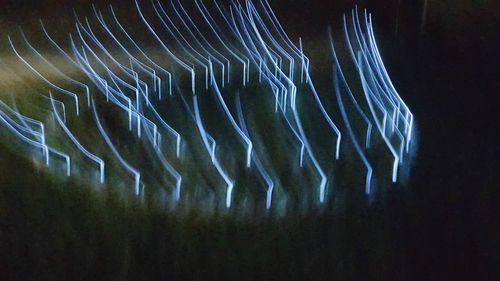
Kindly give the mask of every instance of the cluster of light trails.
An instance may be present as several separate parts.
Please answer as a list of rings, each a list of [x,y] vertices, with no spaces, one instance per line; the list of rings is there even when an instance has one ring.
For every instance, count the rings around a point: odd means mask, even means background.
[[[353,10],[349,20],[344,14],[344,32],[348,48],[354,65],[358,72],[364,94],[364,100],[368,106],[371,119],[375,124],[382,138],[394,159],[391,172],[392,181],[397,182],[398,168],[403,162],[404,154],[409,152],[413,128],[413,116],[409,109],[395,89],[384,66],[375,40],[371,15],[364,11],[361,21],[357,9]],[[359,105],[358,101],[351,90],[348,82],[343,72],[335,50],[333,39],[330,33],[330,40],[334,63],[334,86],[342,116],[355,147],[367,170],[366,179],[366,193],[370,193],[371,187],[371,179],[373,170],[352,128],[344,107],[344,103],[341,96],[347,94],[361,118],[367,122],[365,148],[369,150],[372,124],[368,119],[367,114]],[[344,87],[342,91],[339,85],[339,78]]]
[[[303,51],[302,39],[292,41],[282,27],[267,0],[233,2],[225,7],[215,0],[209,5],[197,0],[188,6],[176,0],[166,4],[156,0],[149,5],[135,0],[137,21],[120,20],[117,10],[110,6],[106,12],[92,7],[93,17],[81,17],[75,13],[75,30],[68,35],[69,49],[57,42],[40,20],[41,31],[51,52],[62,58],[65,64],[76,70],[68,73],[46,55],[47,50],[37,49],[22,32],[18,43],[9,35],[8,39],[13,53],[45,89],[41,105],[29,103],[30,113],[23,116],[13,100],[10,105],[0,100],[0,122],[3,136],[8,132],[21,145],[28,147],[33,155],[40,152],[46,166],[50,166],[53,159],[63,160],[65,166],[64,175],[82,177],[80,169],[74,169],[76,163],[90,163],[99,184],[113,184],[117,177],[111,174],[126,170],[128,177],[119,177],[120,182],[130,182],[135,195],[143,196],[153,184],[170,191],[175,202],[190,196],[188,191],[205,186],[208,193],[222,195],[225,208],[234,207],[235,195],[261,197],[265,209],[272,209],[274,201],[290,192],[285,182],[305,182],[309,193],[321,204],[326,201],[342,174],[335,174],[336,166],[344,162],[349,165],[359,160],[343,157],[343,151],[353,147],[366,170],[365,191],[369,195],[373,191],[374,161],[379,161],[370,150],[385,151],[379,146],[383,143],[393,159],[390,179],[395,183],[398,178],[398,167],[403,164],[404,155],[409,153],[413,127],[413,116],[395,89],[384,66],[375,39],[371,15],[353,10],[350,17],[344,16],[344,33],[352,64],[356,70],[356,77],[346,77],[330,36],[333,59],[333,91],[321,94],[315,86],[310,69],[310,61]],[[356,91],[349,85],[356,82],[362,86]],[[330,144],[320,148],[318,139]],[[325,103],[323,99],[336,100],[336,103]],[[315,126],[323,126],[324,130],[318,133]],[[290,170],[283,173],[281,163]],[[132,31],[141,29],[140,37]],[[271,114],[263,116],[267,108]],[[248,191],[256,186],[257,191]]]

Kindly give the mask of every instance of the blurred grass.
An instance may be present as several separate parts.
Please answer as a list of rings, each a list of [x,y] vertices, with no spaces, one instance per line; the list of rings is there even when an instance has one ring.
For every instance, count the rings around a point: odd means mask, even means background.
[[[6,280],[196,280],[233,280],[242,276],[247,280],[328,280],[332,278],[386,280],[394,266],[404,271],[409,257],[401,251],[401,242],[395,237],[401,237],[408,222],[403,221],[394,229],[394,212],[373,212],[381,202],[369,207],[362,200],[345,198],[343,206],[336,206],[336,212],[291,215],[282,219],[240,218],[221,215],[207,215],[194,209],[171,213],[152,200],[142,204],[134,199],[125,197],[112,188],[99,191],[80,185],[74,178],[61,182],[0,146],[3,155],[0,159],[0,167],[16,167],[0,175],[0,206],[2,269],[0,276]]]

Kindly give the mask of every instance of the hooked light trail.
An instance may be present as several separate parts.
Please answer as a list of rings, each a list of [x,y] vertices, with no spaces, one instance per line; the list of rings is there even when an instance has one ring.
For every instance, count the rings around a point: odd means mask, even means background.
[[[343,40],[334,40],[329,30],[333,76],[327,76],[331,91],[318,90],[310,66],[310,59],[305,55],[302,39],[291,41],[266,0],[237,2],[224,6],[215,1],[211,5],[194,0],[191,7],[175,0],[166,5],[158,0],[147,6],[136,0],[137,21],[121,20],[116,10],[110,6],[109,14],[92,6],[93,18],[75,16],[75,30],[68,34],[69,51],[54,40],[46,26],[40,23],[45,42],[75,71],[68,73],[26,37],[21,30],[21,44],[11,34],[7,38],[13,53],[46,91],[40,92],[46,99],[40,106],[27,97],[16,99],[23,102],[22,108],[0,101],[0,140],[10,147],[25,146],[34,157],[41,151],[44,163],[55,173],[59,170],[50,163],[62,159],[65,164],[64,175],[88,180],[82,174],[88,160],[97,165],[97,184],[130,186],[136,196],[154,195],[165,189],[174,203],[191,202],[202,195],[213,196],[228,210],[250,201],[268,211],[292,197],[312,199],[322,205],[335,195],[336,185],[359,185],[356,174],[363,175],[362,191],[369,195],[379,188],[397,182],[401,166],[408,165],[414,131],[414,116],[396,90],[383,63],[375,37],[371,15],[354,9],[343,21]],[[349,52],[337,54],[339,42],[343,42]],[[354,67],[353,75],[346,75],[344,63]],[[86,106],[78,101],[83,98],[87,100]],[[128,176],[119,176],[124,169]]]

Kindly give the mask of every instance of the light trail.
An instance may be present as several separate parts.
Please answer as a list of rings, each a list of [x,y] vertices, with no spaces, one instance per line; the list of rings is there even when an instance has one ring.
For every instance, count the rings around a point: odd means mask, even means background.
[[[77,139],[71,132],[61,119],[55,107],[54,99],[53,98],[51,93],[49,91],[49,97],[50,95],[53,110],[56,120],[60,127],[61,127],[68,137],[74,144],[86,157],[95,162],[99,165],[99,167],[100,175],[99,180],[101,184],[104,183],[105,177],[104,173],[105,165],[104,161],[100,158],[91,153],[84,147],[83,147]]]
[[[340,30],[346,52],[339,55],[341,40],[334,41],[329,29],[333,75],[311,73],[311,60],[306,55],[302,39],[291,40],[267,0],[230,1],[227,6],[216,0],[210,6],[201,0],[193,0],[192,7],[179,0],[166,3],[152,0],[147,9],[140,1],[134,0],[137,22],[120,20],[114,8],[109,5],[109,13],[103,13],[92,4],[92,17],[79,17],[75,11],[74,32],[68,33],[69,51],[55,41],[41,21],[42,37],[64,62],[55,62],[20,30],[25,50],[21,53],[9,35],[8,40],[15,56],[30,70],[37,82],[50,89],[49,96],[41,95],[50,102],[50,109],[30,104],[30,118],[0,100],[0,128],[29,146],[41,151],[45,165],[52,170],[51,157],[64,160],[67,176],[81,177],[81,169],[67,153],[62,141],[69,139],[78,152],[97,165],[99,169],[99,182],[111,185],[133,177],[133,195],[155,194],[166,185],[176,205],[188,204],[204,192],[207,184],[212,193],[223,182],[224,210],[231,210],[241,202],[264,202],[266,215],[285,205],[290,197],[309,198],[319,205],[328,202],[336,193],[336,187],[357,182],[353,175],[362,174],[365,194],[370,195],[379,189],[398,181],[399,168],[410,165],[409,156],[414,130],[414,116],[395,88],[384,65],[376,40],[371,15],[365,11],[360,17],[357,7],[344,17]],[[318,86],[318,79],[328,80],[332,93]],[[79,107],[79,96],[85,94],[88,107]],[[64,97],[69,97],[76,110],[76,116],[67,108],[68,100]],[[86,148],[75,135],[85,136]],[[125,178],[113,174],[123,170],[127,173]],[[106,145],[98,148],[100,142],[91,142],[102,138]],[[247,200],[249,196],[262,196],[266,198]],[[132,32],[141,27],[142,37]],[[354,72],[348,72],[345,63],[354,68]],[[363,171],[353,171],[362,162]],[[57,101],[52,94],[56,92],[61,95]],[[99,151],[102,159],[89,151]],[[67,74],[65,64],[74,71]],[[64,136],[57,135],[61,128],[65,132]],[[114,120],[104,125],[102,120]],[[304,184],[311,187],[302,190]]]
[[[30,63],[19,54],[12,41],[10,35],[8,35],[8,40],[11,48],[17,57],[31,70],[41,79],[54,89],[63,94],[73,98],[75,101],[75,107],[76,115],[79,115],[79,101],[78,96],[74,93],[65,89],[62,88],[56,85],[50,81],[33,67]]]
[[[123,167],[129,171],[133,175],[135,183],[134,184],[134,188],[136,195],[139,195],[140,189],[139,191],[140,185],[140,179],[141,177],[139,172],[124,160],[113,144],[105,130],[102,125],[99,117],[97,112],[94,100],[92,100],[92,108],[97,126],[101,134],[109,148],[113,154]]]

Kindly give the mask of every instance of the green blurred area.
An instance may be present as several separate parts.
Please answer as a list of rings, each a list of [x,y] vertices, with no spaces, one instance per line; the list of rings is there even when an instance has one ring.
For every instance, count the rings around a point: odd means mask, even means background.
[[[397,209],[380,213],[387,205],[381,202],[369,207],[359,201],[336,207],[336,212],[325,214],[292,215],[276,220],[206,215],[195,210],[172,213],[154,202],[140,203],[123,197],[112,188],[99,191],[79,185],[74,178],[63,182],[53,179],[42,170],[35,169],[32,164],[12,153],[3,153],[0,162],[2,168],[15,163],[16,169],[0,176],[2,189],[0,205],[2,269],[2,280],[134,280],[232,280],[243,277],[247,280],[329,280],[331,275],[341,279],[386,279],[394,274],[393,268],[399,268],[401,276],[406,276],[412,257],[400,252],[401,236],[411,222],[402,220],[396,228],[394,221]],[[30,177],[25,176],[28,170],[34,171]]]

